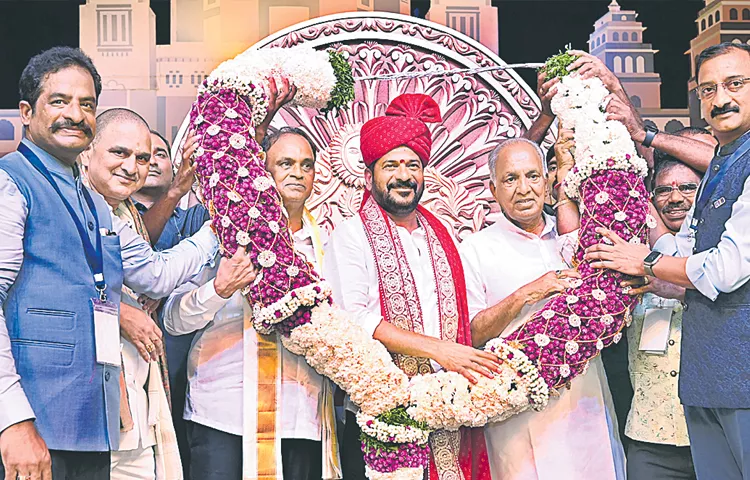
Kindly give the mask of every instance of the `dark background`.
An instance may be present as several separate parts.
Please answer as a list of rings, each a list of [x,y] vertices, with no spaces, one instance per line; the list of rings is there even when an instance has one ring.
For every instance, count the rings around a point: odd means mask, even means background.
[[[587,50],[588,35],[593,31],[593,22],[606,13],[609,0],[493,0],[493,5],[498,7],[500,37],[500,57],[507,62],[542,62],[570,42],[575,49]],[[78,46],[79,32],[79,5],[84,4],[85,0],[0,0],[0,109],[16,108],[18,100],[17,84],[21,71],[31,56],[54,45]],[[695,22],[698,11],[706,4],[701,0],[620,0],[623,9],[636,10],[645,27],[644,40],[660,51],[655,55],[655,67],[662,77],[662,108],[685,108],[687,104],[687,81],[690,74],[689,57],[683,53],[689,49],[689,42],[697,33]],[[170,21],[170,0],[149,0],[157,20],[157,44],[169,43]],[[536,81],[534,71],[518,72],[533,87]]]

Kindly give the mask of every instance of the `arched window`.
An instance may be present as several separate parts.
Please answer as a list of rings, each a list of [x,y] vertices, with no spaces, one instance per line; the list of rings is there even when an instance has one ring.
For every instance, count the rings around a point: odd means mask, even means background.
[[[736,44],[740,44],[743,42],[738,38],[734,38],[732,41],[732,43]]]
[[[737,9],[733,8],[730,10],[729,17],[730,15],[730,20],[738,20],[738,13]]]
[[[625,56],[625,73],[633,73],[633,59],[631,56],[627,56],[626,58]]]
[[[638,37],[636,32],[632,32],[631,35],[631,41],[636,42],[638,41]]]
[[[715,21],[717,24],[720,20],[720,13],[721,12],[717,11],[715,13]]]
[[[668,133],[673,133],[678,131],[684,128],[684,124],[680,121],[675,119],[672,119],[666,123],[664,130]]]
[[[596,41],[596,46],[598,47],[600,44],[600,38],[597,38]]]
[[[602,43],[605,43],[606,41],[606,34],[602,34],[601,39]]]
[[[642,102],[640,97],[636,95],[634,95],[630,97],[630,99],[632,103],[636,108],[640,108],[642,106]]]
[[[0,140],[7,141],[11,141],[15,138],[13,125],[10,121],[6,120],[0,120]]]
[[[636,59],[636,72],[639,73],[645,73],[645,61],[644,57],[640,56],[639,55]]]
[[[742,11],[742,20],[750,20],[750,9],[744,8]]]
[[[621,57],[615,55],[614,60],[614,65],[613,63],[614,69],[614,73],[622,73],[622,61]]]
[[[713,16],[709,15],[708,18],[708,25],[710,28],[713,24]]]
[[[701,22],[701,31],[705,30],[706,28],[706,23],[705,19],[702,19]]]
[[[618,41],[620,40],[619,35],[619,33],[618,32],[614,32],[613,35],[613,41]]]

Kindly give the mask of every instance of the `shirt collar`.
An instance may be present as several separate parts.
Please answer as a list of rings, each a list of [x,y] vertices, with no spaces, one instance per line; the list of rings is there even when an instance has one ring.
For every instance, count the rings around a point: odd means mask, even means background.
[[[34,152],[46,168],[52,173],[65,177],[75,178],[78,174],[78,170],[77,166],[69,166],[57,159],[53,156],[27,138],[23,138],[21,142]]]
[[[556,223],[555,218],[543,212],[542,214],[545,224],[541,234],[537,238],[537,235],[526,231],[513,224],[505,215],[501,213],[499,218],[495,225],[504,230],[521,236],[530,239],[539,238],[544,239],[552,235],[556,235]]]
[[[718,152],[718,156],[725,156],[733,154],[740,146],[750,139],[750,130],[744,133],[743,135],[726,145],[719,147]]]

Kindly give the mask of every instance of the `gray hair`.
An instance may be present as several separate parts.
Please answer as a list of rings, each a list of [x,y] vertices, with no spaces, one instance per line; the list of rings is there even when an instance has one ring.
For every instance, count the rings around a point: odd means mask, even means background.
[[[496,147],[490,152],[488,160],[488,165],[491,182],[496,185],[496,165],[499,157],[503,150],[517,144],[527,144],[533,146],[541,162],[543,170],[546,176],[547,171],[547,167],[544,154],[538,144],[528,139],[520,137],[522,138],[511,138],[500,141]]]

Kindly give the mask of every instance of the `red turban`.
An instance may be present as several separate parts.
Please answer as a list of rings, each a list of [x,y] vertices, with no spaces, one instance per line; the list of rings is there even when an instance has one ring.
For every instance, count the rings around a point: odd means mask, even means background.
[[[364,162],[368,167],[393,149],[403,146],[409,147],[418,155],[424,166],[429,162],[432,143],[431,133],[425,123],[436,123],[442,121],[438,105],[431,97],[421,94],[403,94],[393,100],[385,112],[385,116],[372,119],[363,125],[360,135],[360,147]]]

